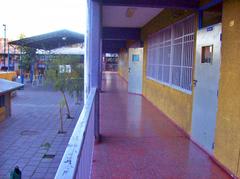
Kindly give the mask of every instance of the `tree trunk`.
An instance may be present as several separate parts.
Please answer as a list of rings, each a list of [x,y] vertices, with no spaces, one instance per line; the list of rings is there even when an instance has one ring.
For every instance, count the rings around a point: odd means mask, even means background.
[[[64,92],[62,91],[61,91],[64,98],[65,104],[66,104],[67,112],[67,118],[69,119],[73,118],[72,116],[71,118],[69,106]]]
[[[59,110],[60,114],[60,128],[59,133],[64,133],[63,128],[63,124],[62,111],[62,106],[60,104],[60,112]]]

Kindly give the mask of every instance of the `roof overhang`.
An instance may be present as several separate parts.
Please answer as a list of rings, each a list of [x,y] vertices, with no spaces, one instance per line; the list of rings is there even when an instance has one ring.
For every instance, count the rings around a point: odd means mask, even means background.
[[[16,90],[22,88],[24,85],[20,83],[15,82],[3,79],[0,79],[0,95]]]
[[[67,30],[59,30],[61,31],[57,31],[44,34],[30,37],[21,39],[19,40],[9,42],[8,44],[13,45],[24,46],[33,48],[37,49],[50,50],[58,48],[75,44],[82,43],[84,42],[84,35],[76,32],[74,32]]]
[[[119,49],[124,48],[126,48],[126,45],[127,41],[125,40],[103,40],[102,51],[104,53],[118,53],[119,51]]]
[[[94,0],[92,1],[97,1],[102,3],[103,6],[107,5],[108,6],[127,6],[142,7],[161,8],[171,8],[190,9],[197,9],[199,0]]]

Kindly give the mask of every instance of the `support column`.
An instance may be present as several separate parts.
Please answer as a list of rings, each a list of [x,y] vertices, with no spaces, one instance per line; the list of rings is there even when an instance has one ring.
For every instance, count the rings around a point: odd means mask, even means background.
[[[10,46],[8,44],[8,71],[10,71],[10,49],[9,48]]]
[[[85,71],[86,69],[85,76],[85,100],[91,88],[95,88],[97,89],[97,93],[95,99],[95,136],[97,141],[101,140],[100,139],[99,124],[99,95],[101,84],[101,69],[100,71],[101,65],[101,5],[99,2],[91,1],[93,0],[88,0],[88,18],[86,44],[86,50]]]

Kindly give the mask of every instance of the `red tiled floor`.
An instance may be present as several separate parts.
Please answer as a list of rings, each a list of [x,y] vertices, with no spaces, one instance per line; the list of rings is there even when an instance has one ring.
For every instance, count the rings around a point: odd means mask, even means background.
[[[163,178],[172,179],[179,178],[190,179],[194,178],[199,179],[214,178],[218,179],[231,178],[220,168],[201,150],[194,144],[168,120],[166,116],[157,109],[141,96],[127,93],[127,83],[122,80],[116,73],[103,73],[103,92],[101,95],[101,133],[103,137],[102,143],[95,145],[93,165],[92,178],[101,178],[105,179],[112,178],[119,178],[124,179],[132,178],[140,179]]]

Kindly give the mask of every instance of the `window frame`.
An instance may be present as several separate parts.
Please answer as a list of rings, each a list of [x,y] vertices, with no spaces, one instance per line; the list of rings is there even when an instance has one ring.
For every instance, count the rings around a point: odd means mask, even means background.
[[[192,94],[192,80],[194,75],[193,72],[195,50],[195,25],[196,27],[195,19],[195,15],[191,15],[153,34],[149,35],[148,40],[146,71],[146,78],[153,81],[169,87],[190,95]],[[164,56],[165,42],[164,40],[156,41],[160,38],[164,39],[165,36],[161,37],[158,37],[159,34],[163,33],[170,28],[171,35],[170,42],[170,48],[169,73],[169,77],[168,82],[163,81],[164,69],[163,71],[164,62],[159,62],[165,60]],[[179,65],[174,64],[174,53],[175,55],[174,49],[175,45],[181,44],[181,57]],[[173,75],[173,68],[180,68],[180,76],[177,78],[180,79],[179,85],[174,84]],[[164,48],[162,53],[163,59],[159,61],[159,57],[154,59],[152,50],[156,50],[158,56],[159,54],[160,48]],[[182,35],[176,37],[174,31],[174,27],[178,25],[182,26]],[[183,24],[188,22],[188,20],[192,20],[192,26],[190,26],[191,30],[186,33],[184,31],[187,26]],[[162,67],[162,71],[161,80],[159,77],[159,70],[161,65]],[[179,43],[174,42],[179,39],[182,41]],[[158,69],[157,72],[153,71],[154,67]],[[186,53],[189,56],[186,63]],[[185,70],[185,75],[183,79],[183,76],[183,70]],[[189,83],[190,82],[189,87],[183,88]],[[153,61],[157,61],[158,59],[158,64],[153,63]],[[188,62],[191,65],[183,65]],[[187,83],[181,82],[184,80],[189,82]],[[152,42],[155,40],[155,43]]]

